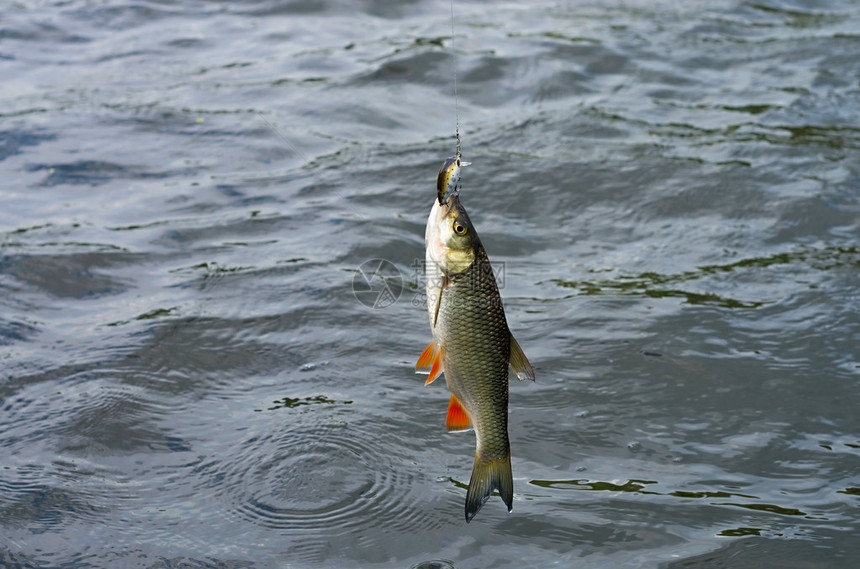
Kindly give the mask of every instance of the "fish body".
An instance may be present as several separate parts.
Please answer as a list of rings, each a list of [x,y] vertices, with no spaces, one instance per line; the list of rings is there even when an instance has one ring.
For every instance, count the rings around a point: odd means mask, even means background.
[[[459,175],[458,162],[446,161],[437,179],[437,196],[428,219],[426,234],[426,279],[427,305],[433,340],[418,360],[417,369],[429,370],[428,384],[443,372],[451,396],[445,425],[451,430],[463,430],[473,426],[476,434],[476,452],[465,504],[465,516],[468,523],[497,489],[508,510],[512,510],[513,488],[508,431],[508,366],[512,366],[519,379],[534,379],[533,369],[509,330],[494,273],[485,250],[465,209],[460,202],[457,185],[450,189],[450,181]]]

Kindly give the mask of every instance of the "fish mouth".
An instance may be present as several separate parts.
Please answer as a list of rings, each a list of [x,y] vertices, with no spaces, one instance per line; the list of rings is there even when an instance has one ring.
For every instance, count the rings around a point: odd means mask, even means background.
[[[451,216],[461,212],[463,208],[460,201],[459,191],[452,191],[443,196],[443,200],[439,204],[436,219],[437,224],[443,224],[445,219]]]
[[[459,197],[459,189],[450,193],[449,193],[444,204],[442,205],[447,205],[449,211],[459,210],[462,209],[460,204]]]

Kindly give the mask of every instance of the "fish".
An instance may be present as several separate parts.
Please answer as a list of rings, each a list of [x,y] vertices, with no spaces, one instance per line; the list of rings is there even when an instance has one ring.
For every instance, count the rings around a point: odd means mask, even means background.
[[[496,489],[510,513],[513,503],[513,482],[508,431],[508,367],[513,370],[519,380],[534,380],[534,370],[508,327],[501,297],[490,261],[472,222],[460,199],[459,176],[463,163],[458,153],[444,162],[437,178],[437,195],[428,218],[425,235],[425,258],[427,309],[433,338],[416,362],[416,371],[429,374],[424,385],[430,384],[443,373],[450,394],[445,426],[451,431],[474,429],[476,437],[476,450],[465,502],[465,520],[470,522]]]

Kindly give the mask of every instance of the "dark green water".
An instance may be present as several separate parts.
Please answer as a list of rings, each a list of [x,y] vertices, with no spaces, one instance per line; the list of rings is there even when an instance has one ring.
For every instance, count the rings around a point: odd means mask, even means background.
[[[663,567],[854,568],[860,558],[860,25],[860,4],[845,1],[575,2],[457,2],[454,39],[447,1],[104,1],[0,2],[0,568],[168,567],[405,568],[425,562],[424,568]],[[416,266],[439,166],[453,152],[455,55],[465,160],[462,198],[496,267],[511,327],[537,371],[536,384],[512,384],[510,424],[516,490],[512,514],[494,497],[468,526],[462,513],[475,436],[443,430],[447,395],[439,381],[426,388],[411,367],[430,337]],[[382,258],[397,302],[366,307],[380,281],[354,293]]]

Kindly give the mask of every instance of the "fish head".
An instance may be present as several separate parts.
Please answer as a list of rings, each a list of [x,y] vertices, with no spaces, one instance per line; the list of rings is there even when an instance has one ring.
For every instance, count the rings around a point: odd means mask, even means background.
[[[480,241],[473,225],[465,209],[460,202],[458,194],[454,193],[448,196],[442,203],[435,201],[428,220],[426,235],[426,242],[428,258],[446,274],[450,276],[465,272],[474,262]]]

